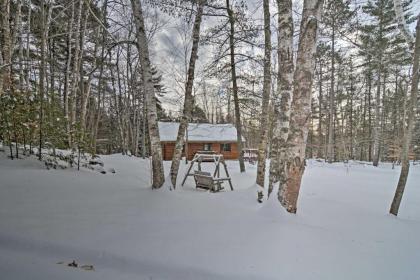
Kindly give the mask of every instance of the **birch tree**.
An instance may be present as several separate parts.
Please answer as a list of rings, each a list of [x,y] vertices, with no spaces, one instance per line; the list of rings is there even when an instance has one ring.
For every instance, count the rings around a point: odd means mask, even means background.
[[[266,164],[267,142],[268,121],[269,115],[269,104],[271,85],[271,38],[270,21],[269,0],[263,0],[264,20],[264,73],[263,90],[261,110],[260,129],[260,139],[258,147],[258,160],[257,173],[256,184],[264,188],[265,170]]]
[[[292,0],[277,0],[278,12],[278,47],[277,52],[278,62],[277,85],[277,95],[273,97],[274,103],[274,117],[275,115],[272,143],[272,150],[270,156],[271,159],[270,168],[268,195],[270,195],[273,189],[273,185],[278,182],[279,178],[284,177],[279,174],[284,172],[285,153],[284,153],[289,132],[290,114],[290,107],[292,99],[293,69],[294,71],[293,56],[293,34],[294,30],[292,10]]]
[[[418,87],[419,79],[419,68],[420,46],[420,13],[417,17],[416,36],[414,46],[413,45],[413,40],[410,34],[406,32],[407,28],[402,13],[401,5],[398,0],[394,0],[394,6],[400,29],[404,34],[408,44],[414,49],[413,58],[412,77],[411,84],[410,99],[408,105],[408,115],[407,126],[403,138],[403,145],[401,153],[401,162],[402,164],[400,176],[390,210],[390,213],[397,216],[402,198],[404,193],[410,166],[409,159],[409,152],[412,139],[415,120],[415,116],[417,111]]]
[[[317,31],[323,8],[323,0],[304,0],[303,9],[295,71],[293,81],[293,96],[291,110],[290,128],[287,142],[285,166],[285,171],[279,179],[280,183],[278,198],[280,202],[287,211],[295,214],[297,210],[297,202],[303,174],[305,167],[305,158],[306,142],[310,123],[312,86],[315,58],[317,35]]]
[[[137,45],[140,59],[145,95],[145,100],[147,108],[148,127],[149,131],[150,145],[152,160],[152,188],[161,188],[164,182],[164,174],[162,158],[162,151],[160,141],[159,131],[157,119],[156,102],[152,74],[148,45],[145,28],[141,2],[140,0],[131,0],[131,4],[136,27],[136,31]]]

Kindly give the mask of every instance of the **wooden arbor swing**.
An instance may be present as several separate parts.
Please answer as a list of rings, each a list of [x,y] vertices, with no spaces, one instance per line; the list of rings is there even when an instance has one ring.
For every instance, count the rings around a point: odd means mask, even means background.
[[[231,190],[233,191],[233,187],[232,185],[231,178],[228,172],[226,163],[225,163],[223,155],[217,154],[197,153],[191,161],[188,169],[186,173],[182,182],[182,186],[183,186],[188,176],[193,176],[196,183],[196,188],[200,188],[207,189],[213,192],[217,192],[223,189],[222,184],[224,181],[228,181]],[[215,170],[213,175],[209,172],[203,172],[201,168],[201,162],[215,162]],[[220,163],[224,166],[226,177],[220,177]],[[195,163],[199,164],[198,165],[198,170],[195,170],[194,173],[190,173]]]

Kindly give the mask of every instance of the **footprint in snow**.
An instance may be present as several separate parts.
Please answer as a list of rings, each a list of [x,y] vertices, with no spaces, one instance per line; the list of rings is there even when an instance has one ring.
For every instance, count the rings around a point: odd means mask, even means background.
[[[93,265],[79,265],[75,260],[71,261],[73,262],[67,263],[63,261],[58,262],[55,264],[63,264],[69,266],[67,267],[79,268],[88,271],[93,271],[95,270]]]

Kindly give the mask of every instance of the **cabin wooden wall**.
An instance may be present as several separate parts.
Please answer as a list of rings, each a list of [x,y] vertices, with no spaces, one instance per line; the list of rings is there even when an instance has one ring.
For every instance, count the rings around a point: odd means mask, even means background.
[[[218,154],[222,154],[225,159],[238,159],[239,155],[236,142],[231,143],[231,151],[221,151],[221,144],[223,143],[217,142],[212,143],[212,150]],[[161,144],[162,148],[163,160],[172,160],[172,158],[175,146],[175,142],[164,142]],[[204,145],[211,142],[194,142],[192,143],[188,143],[188,159],[191,160],[198,151],[204,150]],[[185,156],[184,152],[182,156]]]

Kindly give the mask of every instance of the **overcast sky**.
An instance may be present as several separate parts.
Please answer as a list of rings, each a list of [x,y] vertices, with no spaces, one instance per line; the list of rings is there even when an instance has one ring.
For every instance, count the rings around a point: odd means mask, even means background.
[[[158,68],[162,74],[164,79],[164,83],[167,88],[168,92],[162,100],[165,109],[170,110],[174,113],[179,110],[183,100],[183,92],[184,86],[181,81],[186,79],[182,76],[187,69],[189,54],[189,49],[185,47],[190,43],[191,29],[185,28],[189,26],[180,19],[176,19],[165,15],[161,15],[161,20],[165,22],[165,26],[159,30],[155,36],[151,48],[153,62]],[[211,59],[212,47],[200,45],[199,52],[199,57],[196,67],[196,76],[195,83],[200,81],[203,68]],[[262,25],[263,17],[262,4],[262,0],[247,0],[249,15],[257,25]],[[276,15],[277,9],[274,0],[272,0],[270,9],[272,21],[272,43],[276,46],[276,26],[277,22]],[[297,21],[301,12],[302,0],[296,0],[293,4],[294,17]],[[219,19],[205,17],[200,30],[204,31]],[[412,11],[416,14],[420,13],[420,0],[414,0],[412,4]],[[361,6],[367,2],[366,0],[353,0],[352,3],[357,6]],[[224,84],[214,80],[209,83],[212,84],[216,83],[216,89],[225,86]],[[414,32],[415,26],[415,22],[409,26]],[[295,29],[299,26],[296,21]],[[261,41],[263,35],[261,31]],[[257,52],[261,50],[253,50]]]

